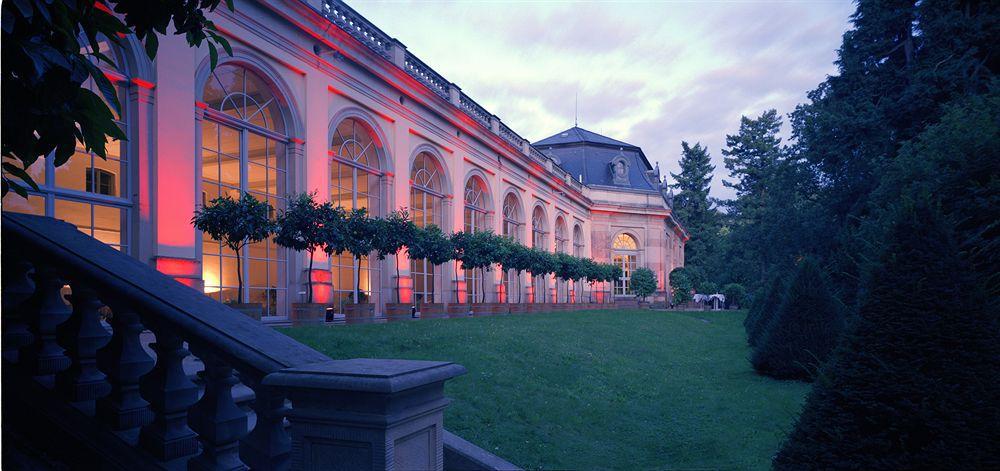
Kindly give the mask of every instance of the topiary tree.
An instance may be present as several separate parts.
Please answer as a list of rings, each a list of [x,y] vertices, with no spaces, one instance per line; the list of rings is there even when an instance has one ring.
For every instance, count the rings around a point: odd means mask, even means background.
[[[767,327],[778,311],[785,296],[786,289],[784,281],[779,277],[775,276],[767,290],[763,295],[756,298],[744,320],[744,325],[746,332],[748,345],[755,347],[764,333]]]
[[[670,272],[669,277],[669,282],[672,292],[672,299],[675,304],[681,304],[686,303],[692,300],[691,292],[693,288],[693,283],[687,271],[684,267],[677,267]]]
[[[384,260],[389,254],[397,257],[395,261],[397,302],[400,302],[399,269],[398,253],[402,248],[412,244],[416,226],[410,218],[409,214],[404,208],[389,213],[386,217],[373,219],[375,237],[373,243],[373,248],[379,261]]]
[[[986,295],[985,280],[977,276],[956,239],[953,222],[941,216],[934,206],[919,203],[900,212],[889,233],[880,262],[868,278],[869,291],[832,361],[822,370],[793,431],[773,460],[774,469],[1000,469],[1000,381],[1000,307],[995,296]]]
[[[722,287],[722,293],[726,299],[726,307],[728,308],[734,306],[741,306],[746,296],[746,289],[741,284],[735,283],[728,283]]]
[[[453,259],[455,255],[455,250],[450,238],[437,226],[432,224],[427,226],[414,228],[410,243],[407,247],[408,251],[408,255],[411,260],[418,260],[425,259],[433,266],[439,266]]]
[[[219,241],[236,253],[238,288],[237,302],[244,303],[244,284],[242,274],[241,261],[243,257],[243,250],[248,244],[262,241],[272,234],[275,225],[270,218],[273,208],[266,202],[258,200],[249,193],[244,193],[238,201],[227,195],[213,199],[207,206],[195,210],[192,223],[196,229],[207,233],[215,240]]]
[[[766,331],[751,358],[752,365],[758,372],[780,379],[794,379],[811,380],[818,366],[827,360],[844,328],[844,308],[828,290],[828,281],[818,264],[812,258],[806,258],[800,265],[777,314],[768,324]]]
[[[529,266],[528,270],[534,277],[543,276],[555,272],[558,267],[556,260],[552,253],[534,247],[529,249]],[[539,293],[535,293],[535,302],[537,303],[540,298]]]
[[[473,270],[479,269],[482,274],[480,278],[481,282],[482,302],[485,302],[485,274],[493,264],[498,263],[502,256],[502,249],[497,236],[490,231],[478,231],[476,232],[461,232],[453,234],[452,241],[455,247],[457,257],[456,260],[460,261],[464,269]]]
[[[315,200],[315,193],[301,193],[290,197],[286,210],[281,213],[276,220],[275,243],[280,246],[298,252],[306,251],[308,255],[307,288],[307,303],[312,303],[313,297],[313,285],[312,281],[313,261],[315,251],[322,248],[325,240],[323,228],[330,224],[331,217],[336,213],[330,203],[319,204]]]
[[[504,253],[504,259],[500,262],[504,270],[514,270],[517,279],[518,303],[521,303],[521,286],[520,279],[521,275],[524,271],[529,269],[531,261],[529,249],[512,238],[504,237],[503,242],[506,246]],[[508,292],[508,303],[510,300],[510,296]]]
[[[568,285],[568,281],[577,279],[582,269],[579,258],[562,252],[554,254],[556,265],[555,276]]]
[[[644,301],[646,297],[652,295],[655,291],[657,284],[657,279],[655,273],[650,269],[643,267],[635,270],[631,275],[629,285],[635,296]]]
[[[354,257],[356,264],[360,266],[360,260],[364,257],[368,256],[375,250],[375,240],[377,228],[375,222],[368,214],[366,208],[358,208],[351,211],[344,220],[343,226],[344,230],[343,249]],[[363,295],[360,291],[360,270],[355,270],[354,297],[355,303],[361,303]]]

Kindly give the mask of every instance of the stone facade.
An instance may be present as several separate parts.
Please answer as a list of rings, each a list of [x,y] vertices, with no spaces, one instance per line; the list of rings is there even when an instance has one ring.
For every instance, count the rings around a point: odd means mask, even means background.
[[[222,8],[209,15],[235,49],[212,72],[206,48],[191,49],[180,36],[163,36],[155,62],[149,62],[135,38],[128,37],[113,51],[120,67],[107,72],[119,88],[123,105],[122,124],[129,138],[116,151],[115,167],[82,153],[70,160],[76,164],[55,169],[42,162],[31,168],[44,190],[25,201],[12,194],[4,198],[4,209],[57,217],[182,281],[224,301],[234,299],[233,257],[194,230],[190,221],[195,208],[219,194],[255,193],[280,209],[291,192],[316,192],[318,199],[383,214],[396,208],[421,208],[423,222],[441,225],[447,232],[468,229],[507,232],[529,245],[536,241],[548,250],[560,249],[606,262],[614,260],[613,242],[618,234],[628,234],[636,243],[636,263],[656,271],[662,293],[668,271],[683,264],[684,230],[672,215],[657,174],[638,150],[606,186],[574,174],[556,153],[523,138],[387,35],[341,2],[328,0],[237,1],[235,13]],[[316,256],[313,276],[317,300],[335,303],[356,296],[348,281],[356,270],[363,278],[361,289],[381,313],[386,303],[396,301],[396,267],[405,292],[401,299],[446,302],[467,299],[454,292],[486,289],[487,301],[495,301],[504,288],[500,273],[493,269],[484,280],[467,280],[467,274],[453,266],[425,267],[403,258],[354,265],[354,261]],[[286,317],[291,303],[304,301],[306,256],[262,244],[248,250],[244,266],[250,300],[264,304],[266,319]],[[623,177],[636,181],[634,171],[651,184],[640,189],[621,182]],[[541,208],[541,231],[532,232],[534,209]],[[547,292],[557,291],[554,280],[542,280]],[[505,215],[507,197],[518,206]],[[520,284],[527,293],[532,282],[525,279]],[[614,172],[610,160],[600,164]]]

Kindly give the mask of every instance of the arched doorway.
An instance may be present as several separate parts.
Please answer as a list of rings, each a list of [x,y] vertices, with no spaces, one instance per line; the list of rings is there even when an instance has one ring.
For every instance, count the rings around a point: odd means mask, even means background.
[[[613,239],[612,246],[612,257],[613,263],[621,268],[622,274],[620,278],[614,281],[614,296],[626,296],[630,294],[631,290],[629,284],[631,273],[637,268],[639,260],[639,245],[635,237],[627,233],[620,233]]]

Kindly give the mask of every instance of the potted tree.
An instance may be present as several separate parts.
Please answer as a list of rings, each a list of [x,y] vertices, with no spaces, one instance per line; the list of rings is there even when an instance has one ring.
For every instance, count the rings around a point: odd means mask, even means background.
[[[228,195],[215,198],[206,206],[196,209],[192,221],[195,228],[206,233],[233,251],[236,255],[238,289],[235,298],[222,299],[229,306],[259,321],[262,311],[262,302],[247,303],[242,270],[243,249],[249,244],[262,241],[272,234],[274,224],[270,217],[273,208],[266,202],[258,200],[248,193],[244,193],[238,201]]]
[[[649,303],[646,302],[646,298],[654,293],[657,285],[657,279],[655,273],[649,269],[644,267],[635,270],[631,275],[630,282],[630,287],[635,295],[639,300],[639,308],[649,308]]]
[[[343,224],[344,230],[343,250],[351,254],[355,261],[355,266],[360,267],[361,259],[370,255],[374,250],[376,224],[368,214],[366,208],[359,208],[351,211],[346,217]],[[368,294],[360,289],[360,268],[355,273],[353,290],[350,296],[349,302],[345,303],[343,308],[347,323],[371,322],[375,321],[375,314],[374,305],[369,302]]]
[[[479,270],[480,296],[479,300],[472,300],[471,310],[474,315],[488,315],[497,313],[497,303],[486,303],[486,289],[485,276],[492,266],[502,258],[502,244],[498,243],[499,238],[490,231],[466,232],[464,236],[456,238],[461,255],[459,259],[464,269],[471,270]]]
[[[425,259],[433,267],[437,267],[449,261],[454,257],[455,251],[451,241],[437,225],[429,225],[422,228],[415,228],[408,249],[408,254],[411,260]],[[416,307],[422,318],[437,318],[446,316],[446,308],[444,303],[436,302],[427,303],[423,302]]]
[[[291,303],[291,320],[294,325],[323,323],[325,317],[326,304],[314,302],[313,261],[316,250],[324,247],[324,228],[335,227],[337,222],[333,220],[337,213],[329,202],[320,204],[315,201],[314,193],[301,193],[290,198],[287,209],[279,215],[276,222],[275,243],[280,246],[296,252],[306,252],[308,256],[308,266],[306,274],[306,301],[302,303]]]
[[[513,239],[507,238],[506,240],[507,248],[504,254],[504,259],[500,262],[504,270],[509,271],[513,271],[516,279],[516,296],[510,292],[507,293],[508,308],[511,314],[519,314],[527,312],[527,305],[522,302],[522,294],[521,277],[522,273],[530,267],[531,255],[528,248]]]
[[[411,245],[416,227],[406,210],[402,209],[389,213],[386,217],[372,220],[373,228],[375,234],[373,248],[378,260],[383,260],[389,255],[393,255],[396,274],[395,281],[396,303],[386,303],[386,315],[389,321],[411,319],[411,313],[414,309],[413,299],[403,301],[401,294],[399,264],[399,251],[403,248]],[[412,280],[411,278],[410,292],[412,298]]]
[[[614,281],[620,279],[623,275],[623,271],[620,265],[614,264],[605,264],[606,275],[605,282],[608,283],[608,291],[606,291],[606,298],[610,305],[607,307],[612,308],[616,304],[616,300],[612,292]]]
[[[669,282],[672,292],[672,305],[676,307],[680,307],[692,301],[691,292],[693,288],[693,283],[687,271],[684,267],[678,267],[671,271],[669,275]]]
[[[536,277],[542,277],[556,270],[556,262],[552,253],[536,248],[530,248],[530,264],[528,270],[531,274],[533,279]],[[534,287],[534,302],[528,307],[528,312],[543,312],[550,309],[547,302],[547,287],[542,283],[541,291]]]

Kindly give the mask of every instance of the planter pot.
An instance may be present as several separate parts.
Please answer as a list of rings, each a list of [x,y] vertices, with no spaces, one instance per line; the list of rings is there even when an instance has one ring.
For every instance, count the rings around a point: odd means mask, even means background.
[[[424,319],[433,318],[444,318],[448,317],[447,314],[446,305],[442,303],[421,303],[418,307],[419,316]]]
[[[323,324],[326,319],[326,311],[327,305],[320,303],[292,303],[291,308],[291,321],[294,326],[307,325],[316,325]]]
[[[651,305],[652,304],[648,302],[644,302],[640,301],[638,304],[638,308],[643,309],[650,309]]]
[[[388,321],[399,321],[412,320],[419,317],[419,315],[415,314],[413,305],[409,303],[387,303],[385,309],[385,314]]]
[[[452,318],[458,318],[469,317],[470,313],[470,307],[468,304],[456,303],[452,303],[447,305],[446,310],[447,317]]]
[[[498,303],[473,303],[471,306],[471,310],[474,316],[478,317],[495,315],[505,313],[505,305]]]
[[[370,323],[376,321],[374,310],[375,306],[373,304],[363,303],[361,304],[345,304],[343,306],[346,323],[350,324],[361,323]]]
[[[510,304],[504,303],[494,303],[494,308],[493,313],[496,315],[510,315]]]
[[[525,305],[526,307],[525,312],[531,314],[542,312],[543,308],[543,304],[539,303],[530,303]]]
[[[527,312],[528,306],[527,304],[520,303],[508,304],[509,313],[513,315],[514,314],[523,314]]]
[[[261,319],[262,311],[262,303],[232,303],[227,305],[247,316],[259,321]]]

